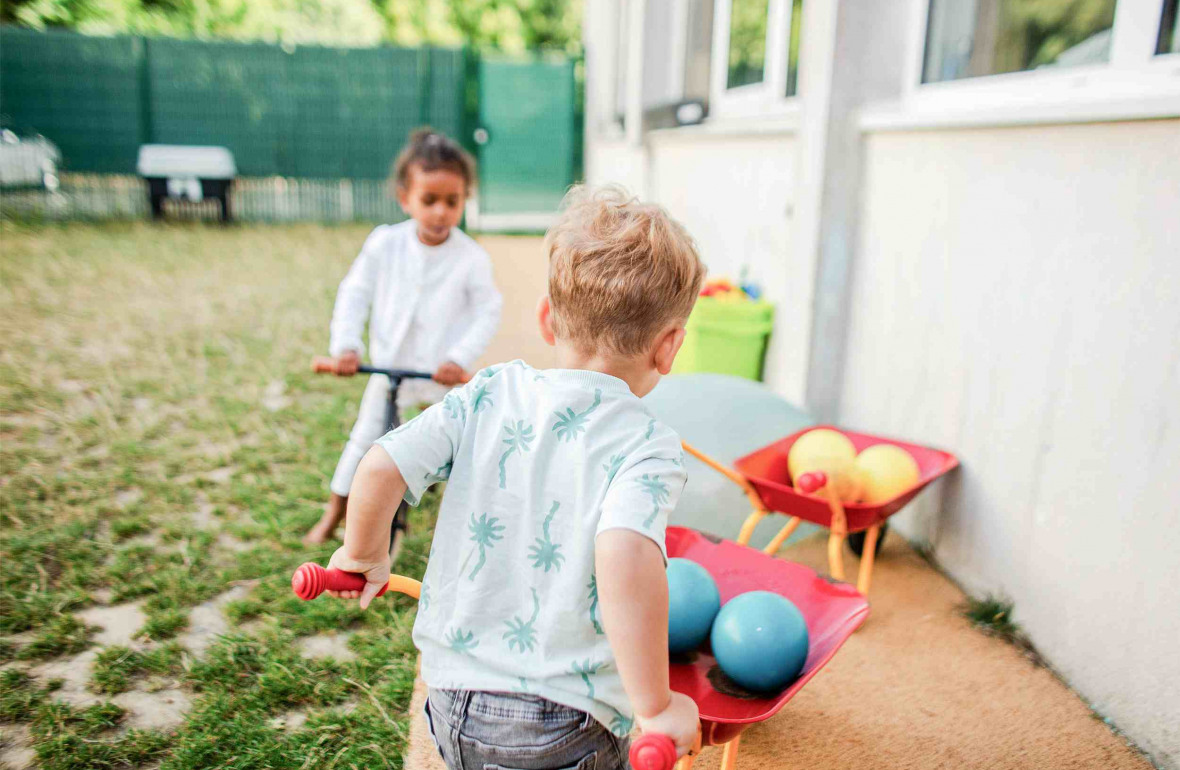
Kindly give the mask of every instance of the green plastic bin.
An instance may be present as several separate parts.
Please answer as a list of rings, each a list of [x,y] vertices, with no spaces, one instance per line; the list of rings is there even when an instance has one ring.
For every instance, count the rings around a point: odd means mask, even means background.
[[[763,364],[768,339],[773,326],[773,305],[764,301],[727,301],[709,297],[700,297],[686,325],[686,338],[673,366],[673,373],[710,372],[728,374],[761,381]]]

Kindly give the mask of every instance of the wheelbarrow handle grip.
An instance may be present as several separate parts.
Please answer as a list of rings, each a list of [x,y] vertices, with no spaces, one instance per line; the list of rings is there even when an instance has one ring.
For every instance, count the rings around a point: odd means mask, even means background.
[[[645,733],[632,741],[629,753],[629,761],[633,770],[673,770],[677,760],[677,752],[674,742],[668,736],[656,733]]]
[[[291,584],[295,595],[304,600],[313,600],[327,590],[336,591],[361,591],[367,583],[363,574],[351,573],[336,569],[327,569],[315,563],[309,562],[300,566],[292,576]],[[380,596],[390,588],[388,584],[375,595]]]

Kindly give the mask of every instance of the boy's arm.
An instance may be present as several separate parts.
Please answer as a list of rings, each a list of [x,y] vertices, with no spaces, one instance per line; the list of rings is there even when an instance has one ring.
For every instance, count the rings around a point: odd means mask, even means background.
[[[670,691],[669,684],[668,627],[668,590],[663,556],[658,546],[649,538],[627,529],[613,529],[600,533],[596,539],[595,571],[603,624],[624,686],[641,730],[666,734],[674,741],[680,754],[686,753],[694,742],[699,724],[697,708],[690,698]]]
[[[406,492],[406,483],[397,465],[385,451],[374,445],[366,454],[359,465],[349,494],[344,544],[331,558],[328,567],[366,575],[366,584],[362,591],[332,592],[339,598],[359,598],[361,608],[365,609],[381,588],[389,581],[390,563],[388,550],[391,525],[399,503]]]
[[[364,355],[363,333],[373,298],[375,279],[375,261],[370,257],[378,231],[375,231],[368,239],[345,277],[339,286],[330,327],[329,354],[336,357],[353,350],[359,357]]]
[[[494,282],[489,258],[481,254],[471,271],[467,288],[469,301],[472,308],[473,316],[469,327],[456,344],[448,352],[446,358],[463,368],[469,370],[484,351],[498,329],[502,306],[502,297]]]

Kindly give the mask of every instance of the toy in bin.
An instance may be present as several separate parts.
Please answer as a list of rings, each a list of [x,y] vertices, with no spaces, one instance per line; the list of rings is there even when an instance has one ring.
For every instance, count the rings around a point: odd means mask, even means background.
[[[770,513],[783,513],[790,518],[762,551],[773,556],[803,520],[829,529],[828,557],[831,576],[843,581],[843,541],[862,542],[857,588],[864,596],[868,594],[875,559],[887,518],[901,509],[929,484],[958,466],[958,459],[951,453],[915,444],[829,426],[819,426],[797,432],[738,459],[731,469],[685,442],[684,450],[742,487],[753,509],[741,527],[736,542],[747,544],[757,525]]]
[[[707,536],[688,528],[668,527],[665,544],[670,559],[682,559],[699,567],[718,593],[722,609],[736,598],[769,593],[787,601],[796,608],[807,629],[807,652],[801,670],[783,688],[770,693],[747,690],[722,673],[716,659],[706,648],[674,658],[670,666],[670,687],[692,698],[698,706],[701,722],[697,748],[676,766],[676,750],[668,736],[647,733],[633,740],[629,761],[635,770],[688,770],[700,746],[725,746],[721,767],[734,770],[740,744],[740,734],[748,725],[765,720],[777,713],[830,659],[870,613],[866,599],[849,585],[829,582],[807,567],[775,558],[736,543]],[[303,600],[313,599],[326,590],[361,590],[365,577],[308,563],[300,567],[292,577],[293,592]],[[421,587],[418,581],[394,574],[387,588],[417,598]]]

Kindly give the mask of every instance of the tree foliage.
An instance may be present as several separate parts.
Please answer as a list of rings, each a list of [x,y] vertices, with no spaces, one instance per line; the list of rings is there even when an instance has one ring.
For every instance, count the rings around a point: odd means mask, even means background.
[[[493,48],[513,52],[544,49],[579,52],[582,0],[6,0],[0,6],[0,21],[36,28],[63,28],[90,34],[137,34],[189,38],[255,40],[295,44],[370,45],[389,43],[408,45],[466,45],[483,49]]]

